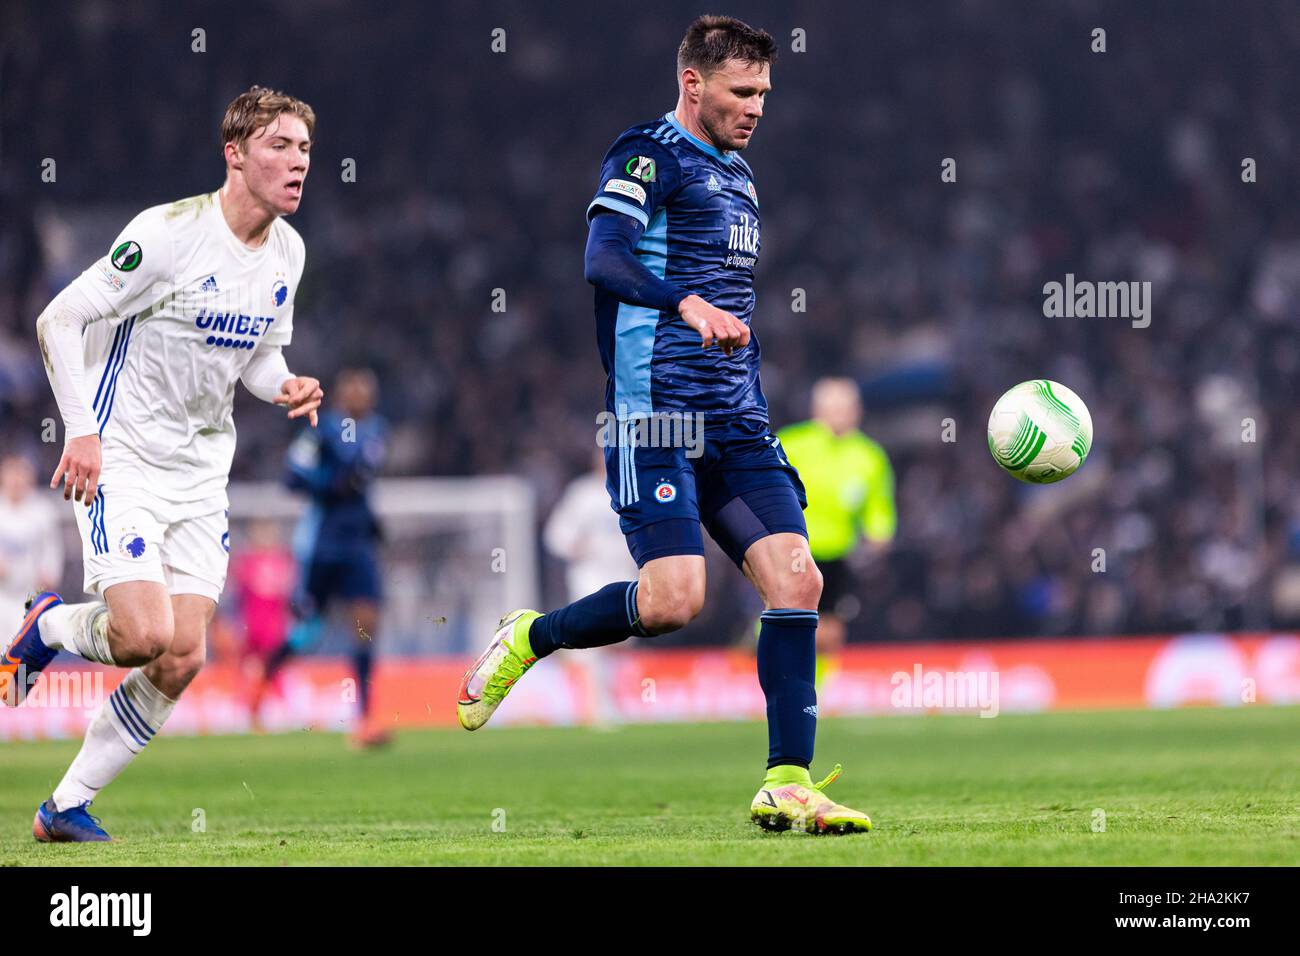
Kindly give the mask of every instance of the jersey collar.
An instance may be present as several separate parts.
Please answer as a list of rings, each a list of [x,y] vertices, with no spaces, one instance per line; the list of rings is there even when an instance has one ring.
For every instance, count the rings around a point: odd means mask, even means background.
[[[707,154],[729,164],[734,159],[734,151],[722,151],[695,136],[685,129],[677,120],[675,116],[675,111],[671,110],[664,115],[663,119],[695,146]]]

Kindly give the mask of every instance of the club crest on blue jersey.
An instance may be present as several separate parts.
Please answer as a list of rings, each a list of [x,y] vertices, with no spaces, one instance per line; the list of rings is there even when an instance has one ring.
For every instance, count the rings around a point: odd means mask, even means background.
[[[755,187],[752,180],[747,180],[746,186],[747,192],[753,202],[757,205],[758,203]]]
[[[146,543],[136,530],[132,529],[121,536],[119,540],[119,552],[125,557],[136,559],[142,557],[146,549]]]
[[[677,495],[677,490],[671,482],[667,481],[663,481],[658,484],[654,490],[654,494],[655,500],[662,504],[670,503],[676,499]]]

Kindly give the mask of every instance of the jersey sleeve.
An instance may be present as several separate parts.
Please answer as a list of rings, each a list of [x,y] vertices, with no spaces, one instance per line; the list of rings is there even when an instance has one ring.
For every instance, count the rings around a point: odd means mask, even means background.
[[[629,215],[646,227],[650,218],[680,184],[681,176],[680,165],[671,151],[645,131],[637,130],[620,136],[604,157],[595,195],[587,208],[586,218],[589,224],[599,207]]]
[[[139,214],[119,233],[106,254],[83,273],[77,284],[100,309],[111,325],[115,325],[146,310],[173,291],[174,250],[163,207],[154,207]]]

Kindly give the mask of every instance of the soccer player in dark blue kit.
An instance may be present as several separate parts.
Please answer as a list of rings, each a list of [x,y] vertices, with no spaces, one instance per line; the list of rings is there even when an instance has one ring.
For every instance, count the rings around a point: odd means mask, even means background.
[[[675,110],[624,131],[606,154],[588,214],[586,277],[594,286],[598,346],[607,375],[606,412],[617,433],[606,445],[607,487],[639,572],[638,581],[615,583],[550,614],[524,610],[507,613],[487,650],[463,678],[457,714],[466,730],[482,726],[524,672],[559,648],[588,648],[675,631],[699,614],[706,590],[702,525],[750,580],[765,602],[756,664],[767,703],[769,746],[766,778],[751,805],[751,818],[763,828],[845,833],[871,829],[867,815],[834,803],[821,791],[840,771],[815,785],[809,775],[816,725],[815,642],[822,577],[810,555],[802,510],[806,503],[802,483],[772,434],[759,377],[760,346],[749,327],[754,305],[753,274],[760,248],[760,212],[753,174],[740,152],[749,144],[763,109],[776,45],[769,35],[732,18],[705,16],[692,23],[678,50],[679,99]],[[702,421],[702,443],[684,439]]]
[[[290,488],[310,494],[311,504],[295,533],[294,550],[299,562],[301,577],[294,608],[302,618],[280,650],[269,657],[264,680],[270,680],[286,659],[309,643],[336,599],[344,603],[349,626],[355,628],[354,664],[360,720],[351,740],[360,747],[386,744],[391,736],[385,727],[371,719],[370,677],[382,595],[377,549],[381,531],[368,499],[368,488],[384,464],[387,424],[374,411],[377,387],[373,373],[367,369],[347,369],[339,374],[335,388],[337,406],[320,414],[320,428],[303,432],[290,447],[286,480]]]

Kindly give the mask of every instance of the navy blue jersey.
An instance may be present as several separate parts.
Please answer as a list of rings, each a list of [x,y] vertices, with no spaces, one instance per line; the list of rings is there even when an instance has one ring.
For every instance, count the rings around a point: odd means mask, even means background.
[[[639,261],[657,276],[750,324],[754,303],[753,275],[760,247],[760,224],[757,196],[749,166],[736,151],[720,151],[684,130],[671,112],[656,120],[632,127],[619,136],[604,158],[596,194],[587,211],[588,222],[599,206],[637,219],[646,228],[635,250]],[[598,287],[595,298],[598,346],[608,378],[606,408],[621,419],[661,412],[702,412],[712,417],[747,417],[767,422],[767,404],[759,384],[760,345],[752,330],[749,345],[726,356],[720,348],[701,349],[701,336],[676,314],[621,302]]]
[[[343,416],[333,410],[320,413],[318,428],[304,430],[289,448],[286,481],[290,488],[308,493],[311,497],[311,505],[295,536],[295,549],[300,560],[309,561],[315,555],[341,553],[360,547],[369,547],[376,537],[379,529],[368,500],[368,489],[381,467],[386,453],[387,424],[378,415],[370,415],[345,428]]]

